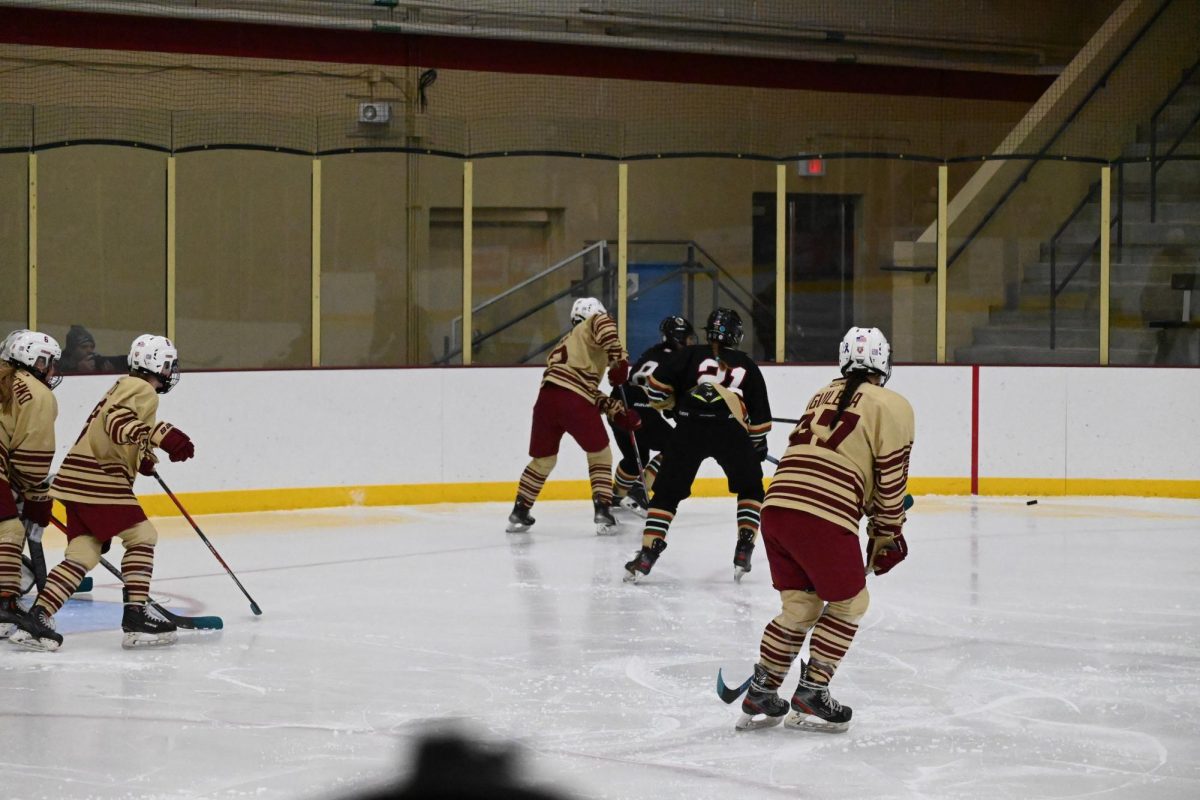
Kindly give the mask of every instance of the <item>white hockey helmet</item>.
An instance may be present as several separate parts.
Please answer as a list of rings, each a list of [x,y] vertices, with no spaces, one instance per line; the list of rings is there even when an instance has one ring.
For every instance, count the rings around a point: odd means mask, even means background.
[[[60,346],[54,338],[46,334],[30,330],[19,330],[10,334],[3,346],[6,352],[6,361],[30,372],[50,388],[54,389],[61,380],[61,376],[57,374],[56,365],[62,354]]]
[[[142,334],[133,341],[128,359],[131,373],[157,377],[161,383],[156,391],[161,394],[169,392],[179,382],[178,352],[171,340],[165,337],[152,334]]]
[[[18,335],[29,332],[29,329],[18,329],[10,332],[5,338],[0,346],[0,361],[7,363],[10,359],[12,351],[11,349],[12,343]]]
[[[866,371],[882,376],[883,385],[891,375],[890,346],[884,334],[877,328],[869,328],[851,327],[841,341],[839,352],[839,368],[843,376],[853,371]]]
[[[591,297],[583,297],[575,300],[572,306],[571,313],[571,324],[574,326],[597,314],[607,313],[605,308],[597,298]]]

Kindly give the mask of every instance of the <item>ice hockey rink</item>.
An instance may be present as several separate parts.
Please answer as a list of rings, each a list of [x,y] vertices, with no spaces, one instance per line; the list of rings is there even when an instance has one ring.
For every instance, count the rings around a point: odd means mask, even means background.
[[[539,522],[530,534],[504,534],[505,504],[340,509],[199,517],[199,522],[265,612],[260,618],[182,519],[164,518],[153,594],[181,613],[222,615],[226,628],[216,633],[183,632],[173,649],[122,651],[117,583],[99,570],[91,598],[75,599],[58,615],[66,644],[55,654],[0,647],[0,796],[7,798],[338,798],[405,773],[415,741],[448,726],[490,742],[516,745],[531,783],[579,798],[1200,798],[1200,501],[1102,498],[1010,498],[918,497],[906,529],[911,556],[890,574],[869,579],[872,607],[836,682],[835,696],[855,709],[851,731],[836,735],[774,729],[735,733],[736,708],[723,705],[713,691],[718,668],[738,681],[750,673],[762,627],[778,610],[762,548],[741,586],[731,580],[733,499],[692,499],[684,502],[659,565],[643,584],[622,584],[622,564],[638,547],[641,529],[629,515],[617,537],[592,534],[589,503],[543,502],[534,509]]]

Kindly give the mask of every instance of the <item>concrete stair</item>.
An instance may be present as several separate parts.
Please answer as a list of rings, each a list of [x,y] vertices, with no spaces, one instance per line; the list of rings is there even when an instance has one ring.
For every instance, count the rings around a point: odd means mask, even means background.
[[[1173,273],[1200,272],[1200,160],[1165,162],[1157,172],[1155,222],[1150,221],[1150,163],[1125,163],[1120,187],[1121,247],[1113,227],[1110,293],[1110,363],[1154,364],[1161,333],[1147,325],[1151,320],[1179,318],[1181,295],[1169,288]],[[1085,205],[1053,244],[1044,241],[1035,262],[1023,265],[1021,279],[1004,307],[992,307],[984,324],[974,329],[972,343],[954,350],[957,363],[1013,364],[1096,364],[1099,358],[1099,260],[1097,243],[1100,207],[1098,197]],[[1200,80],[1199,76],[1181,90],[1160,117],[1158,153],[1162,154],[1200,111]],[[1051,266],[1053,256],[1056,282],[1061,286],[1072,269],[1080,265],[1055,300],[1055,348],[1050,348]],[[1200,154],[1200,124],[1189,130],[1174,156]],[[1148,158],[1149,135],[1142,130],[1125,151],[1125,158]],[[1114,170],[1112,215],[1118,214],[1117,175]]]

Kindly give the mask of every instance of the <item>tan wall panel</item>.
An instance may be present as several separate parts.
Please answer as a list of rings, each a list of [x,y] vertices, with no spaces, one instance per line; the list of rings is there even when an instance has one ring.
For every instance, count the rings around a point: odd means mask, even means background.
[[[409,267],[405,297],[409,297],[408,328],[408,364],[427,364],[444,355],[453,318],[462,312],[462,163],[454,159],[426,156],[411,156],[409,163]],[[458,223],[435,223],[435,217],[439,219],[458,219]]]
[[[406,200],[409,157],[401,154],[356,154],[322,158],[323,201],[322,260],[322,364],[334,366],[406,364],[408,314],[406,288],[409,266]]]
[[[205,368],[268,367],[298,367],[310,364],[311,334],[311,158],[249,151],[215,151],[184,154],[177,158],[178,205],[177,324],[181,359],[188,365]]]
[[[27,258],[27,154],[13,154],[0,154],[0,336],[6,335],[8,330],[27,327]]]
[[[574,158],[519,157],[481,160],[475,163],[474,303],[478,305],[599,240],[609,240],[615,261],[617,214],[617,166],[614,162]],[[476,350],[475,362],[493,364],[516,363],[555,339],[569,327],[569,308],[574,298],[568,297],[484,341]],[[476,313],[475,330],[490,332],[540,300],[570,288],[572,282],[584,278],[583,259],[575,260],[568,266],[513,295]],[[599,280],[587,286],[586,293],[600,296],[602,288]],[[537,352],[530,360],[543,361],[546,353]]]
[[[144,332],[165,333],[166,307],[165,244],[165,155],[124,147],[80,146],[43,151],[38,157],[39,218],[38,327],[57,337],[66,350],[66,335],[71,325],[83,325],[94,335],[97,354],[125,356],[134,337]]]

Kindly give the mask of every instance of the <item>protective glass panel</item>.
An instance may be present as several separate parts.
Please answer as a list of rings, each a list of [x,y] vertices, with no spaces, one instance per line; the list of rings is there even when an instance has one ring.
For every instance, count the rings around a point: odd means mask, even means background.
[[[563,158],[520,157],[482,160],[475,164],[473,248],[474,363],[491,364],[543,363],[551,347],[570,328],[569,313],[574,298],[594,295],[616,316],[616,259],[618,167],[614,162]],[[456,320],[455,343],[461,343],[461,320]]]
[[[956,363],[1007,364],[1098,364],[1100,332],[1099,299],[1099,166],[1058,161],[996,160],[979,164],[951,166],[949,198],[947,359]]]
[[[62,373],[125,372],[130,343],[140,333],[166,334],[166,280],[165,257],[166,225],[166,156],[156,152],[121,147],[81,146],[47,150],[38,155],[38,327],[56,337],[63,349]]]
[[[411,180],[410,228],[416,226],[405,297],[409,297],[408,364],[461,363],[461,355],[452,355],[451,336],[454,318],[462,313],[463,230],[463,162],[454,159],[421,155],[412,159],[410,169],[418,172]]]
[[[446,354],[450,319],[461,313],[462,237],[462,162],[452,159],[391,153],[359,153],[322,158],[322,282],[321,305],[322,365],[345,366],[431,364]]]
[[[628,308],[628,348],[634,357],[659,340],[658,325],[665,316],[680,314],[691,320],[703,342],[703,328],[711,311],[720,305],[734,309],[743,320],[744,338],[740,347],[758,361],[775,360],[775,229],[764,208],[773,213],[776,175],[774,163],[724,159],[698,158],[631,163],[629,167],[629,267],[631,299]]]
[[[28,155],[22,154],[0,154],[0,288],[0,338],[13,329],[27,327],[28,302],[27,225],[27,171]]]
[[[333,366],[393,365],[407,363],[404,337],[408,324],[404,287],[408,270],[409,218],[406,208],[408,157],[402,154],[357,154],[322,158],[321,364]]]
[[[179,155],[177,159],[177,338],[184,367],[212,369],[301,367],[311,365],[311,158],[253,151],[214,151]]]
[[[1114,228],[1111,297],[1111,364],[1200,365],[1200,279],[1200,125],[1200,113],[1193,116],[1191,126],[1172,110],[1162,124],[1175,126],[1164,137],[1167,144],[1178,141],[1171,160],[1161,161],[1153,171],[1149,163],[1129,163],[1114,171],[1114,208],[1120,208],[1125,223]],[[1193,114],[1200,103],[1200,86],[1192,95]]]
[[[788,362],[836,362],[838,345],[849,326],[880,327],[891,343],[894,362],[930,362],[936,357],[936,304],[937,166],[927,162],[879,158],[871,159],[812,159],[788,164],[785,210],[786,271],[785,310]]]

